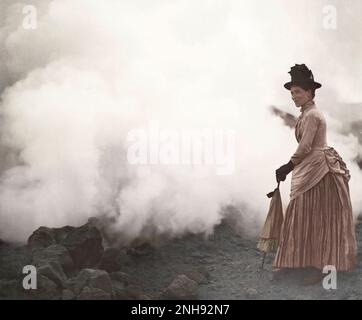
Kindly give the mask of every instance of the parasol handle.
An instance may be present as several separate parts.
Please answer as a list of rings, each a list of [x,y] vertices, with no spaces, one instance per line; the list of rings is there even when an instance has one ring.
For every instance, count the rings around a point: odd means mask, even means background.
[[[279,190],[280,185],[280,181],[279,180],[277,187],[274,191],[268,193],[267,196],[268,198],[272,198],[274,194],[277,190]]]

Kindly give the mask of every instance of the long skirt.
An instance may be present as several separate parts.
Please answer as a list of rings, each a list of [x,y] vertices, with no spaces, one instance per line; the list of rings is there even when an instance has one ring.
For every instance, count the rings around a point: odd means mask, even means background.
[[[313,267],[321,269],[328,265],[334,266],[339,271],[347,271],[352,269],[356,266],[357,258],[357,247],[348,182],[340,175],[329,172],[323,177],[319,183],[290,202],[287,207],[283,224],[279,246],[276,255],[273,266],[277,268],[296,268]]]

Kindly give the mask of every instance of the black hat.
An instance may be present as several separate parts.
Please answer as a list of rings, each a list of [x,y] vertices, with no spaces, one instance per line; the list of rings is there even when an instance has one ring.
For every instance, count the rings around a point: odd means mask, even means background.
[[[313,73],[312,72],[305,64],[301,64],[301,65],[296,64],[294,67],[291,67],[291,71],[289,73],[291,76],[291,81],[287,83],[284,84],[284,87],[289,90],[290,90],[293,85],[301,85],[305,87],[306,86],[309,88],[313,89],[317,89],[323,86],[319,83],[314,81]]]

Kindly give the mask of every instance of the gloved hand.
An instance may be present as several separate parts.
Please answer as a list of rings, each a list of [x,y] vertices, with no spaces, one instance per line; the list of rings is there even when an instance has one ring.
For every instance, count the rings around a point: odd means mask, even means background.
[[[276,171],[276,179],[278,183],[281,181],[285,181],[287,175],[293,170],[294,166],[294,165],[290,160],[288,163],[282,166],[278,169]]]

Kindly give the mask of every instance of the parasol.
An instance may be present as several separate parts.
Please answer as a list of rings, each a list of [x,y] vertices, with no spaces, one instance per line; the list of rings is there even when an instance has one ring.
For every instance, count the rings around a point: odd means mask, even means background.
[[[257,247],[261,252],[264,252],[261,269],[263,269],[265,257],[268,252],[274,252],[277,250],[279,243],[279,239],[283,222],[283,213],[281,197],[279,188],[280,182],[278,182],[277,188],[273,191],[267,194],[267,198],[272,198],[271,201],[268,214],[260,235]]]

